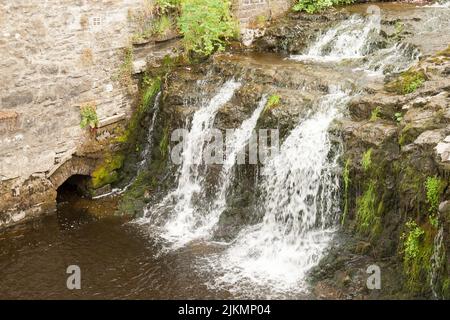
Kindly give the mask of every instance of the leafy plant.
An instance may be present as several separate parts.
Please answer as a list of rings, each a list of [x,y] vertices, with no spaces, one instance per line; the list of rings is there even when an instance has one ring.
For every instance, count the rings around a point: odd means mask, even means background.
[[[398,123],[400,123],[403,119],[403,114],[401,113],[395,113],[394,116],[395,121]]]
[[[408,234],[404,234],[403,236],[405,240],[404,245],[404,252],[405,262],[407,263],[413,260],[419,256],[420,252],[420,245],[421,237],[424,235],[425,231],[419,227],[415,221],[411,220],[405,224],[408,230]]]
[[[363,233],[368,233],[373,235],[379,230],[380,222],[380,217],[382,206],[377,208],[376,204],[376,200],[375,185],[374,181],[370,181],[366,190],[362,196],[358,197],[357,202],[357,230]],[[380,210],[377,209],[380,208]]]
[[[432,214],[437,212],[439,207],[440,195],[442,187],[442,183],[440,179],[436,176],[432,177],[428,177],[425,183],[426,193],[427,202],[430,206],[428,211]]]
[[[429,282],[429,271],[431,267],[431,257],[434,251],[433,244],[433,234],[417,225],[417,223],[413,220],[411,220],[406,223],[406,231],[402,234],[401,239],[403,242],[402,247],[404,272],[407,278],[406,285],[408,289],[413,292],[422,292],[426,290],[426,286]]]
[[[362,157],[361,164],[365,172],[366,171],[371,167],[372,162],[371,158],[373,150],[374,149],[370,148],[364,153]]]
[[[182,0],[156,0],[155,2],[155,6],[156,10],[159,15],[165,15],[170,13],[174,11],[178,11],[181,4]]]
[[[223,51],[227,41],[237,36],[237,25],[230,13],[231,3],[229,0],[183,0],[181,7],[181,15],[178,20],[178,24],[180,31],[184,37],[183,41],[186,52],[194,52],[204,56],[208,56],[215,51]]]
[[[429,217],[429,221],[432,226],[437,229],[439,225],[439,220],[437,214],[430,214]]]
[[[370,121],[377,121],[379,118],[380,120],[381,108],[382,107],[378,106],[373,110],[372,110],[371,114]]]
[[[298,0],[298,2],[293,6],[293,10],[296,11],[303,11],[308,13],[311,14],[318,12],[335,5],[339,5],[350,4],[354,2],[354,0]]]
[[[277,94],[274,94],[269,97],[269,98],[264,109],[264,113],[279,105],[281,101],[281,96]]]
[[[91,130],[95,130],[98,126],[99,122],[95,106],[91,104],[88,104],[81,107],[81,119],[80,126],[83,130],[84,129],[88,126]]]

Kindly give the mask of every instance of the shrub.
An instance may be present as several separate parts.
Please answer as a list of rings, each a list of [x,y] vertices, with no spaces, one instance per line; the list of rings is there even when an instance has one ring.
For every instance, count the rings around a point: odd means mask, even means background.
[[[91,130],[95,130],[98,126],[99,122],[95,106],[92,104],[88,104],[81,107],[81,119],[80,126],[83,130],[84,129],[88,126]]]
[[[298,2],[293,6],[293,10],[296,11],[303,11],[308,13],[311,14],[318,12],[335,5],[339,5],[350,4],[354,2],[354,0],[298,0]]]
[[[223,51],[226,41],[233,38],[237,35],[237,25],[231,15],[230,10],[231,4],[229,0],[183,0],[181,7],[181,15],[178,20],[178,24],[180,31],[184,37],[183,43],[187,53],[194,52],[204,56],[208,56],[215,51]]]

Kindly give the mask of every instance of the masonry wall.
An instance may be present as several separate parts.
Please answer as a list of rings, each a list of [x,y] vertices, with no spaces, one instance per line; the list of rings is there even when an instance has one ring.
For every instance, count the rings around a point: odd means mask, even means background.
[[[293,0],[235,0],[234,4],[235,16],[239,19],[241,26],[246,27],[250,27],[254,21],[260,17],[271,18],[275,18],[280,15],[287,11],[291,7]]]

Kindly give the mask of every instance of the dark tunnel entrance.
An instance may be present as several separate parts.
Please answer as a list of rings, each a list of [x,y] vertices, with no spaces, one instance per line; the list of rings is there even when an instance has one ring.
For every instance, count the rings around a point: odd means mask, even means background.
[[[67,201],[76,197],[80,197],[82,198],[89,197],[88,184],[90,180],[90,177],[86,175],[77,175],[70,176],[57,190],[57,202],[59,203]]]

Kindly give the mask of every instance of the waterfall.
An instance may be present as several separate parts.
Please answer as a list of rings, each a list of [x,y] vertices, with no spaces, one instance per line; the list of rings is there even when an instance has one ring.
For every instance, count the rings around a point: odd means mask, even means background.
[[[225,253],[208,258],[206,271],[215,273],[217,277],[210,285],[216,288],[222,288],[232,291],[244,288],[248,285],[249,290],[255,290],[253,284],[263,287],[270,287],[272,292],[281,292],[296,290],[305,285],[303,281],[307,272],[318,263],[333,236],[339,209],[339,176],[334,171],[338,166],[337,161],[341,151],[333,148],[330,140],[329,129],[332,122],[341,112],[349,98],[346,93],[338,90],[319,99],[317,112],[309,118],[299,123],[282,144],[280,151],[276,156],[270,159],[263,169],[263,179],[260,183],[262,194],[260,208],[265,215],[261,223],[243,229]]]
[[[346,59],[355,59],[364,57],[369,52],[373,33],[376,34],[377,27],[376,20],[372,19],[366,19],[356,16],[352,16],[351,18],[338,24],[336,27],[329,30],[323,35],[319,37],[317,41],[309,48],[306,54],[298,55],[292,55],[290,58],[294,60],[303,61],[331,62]]]
[[[152,118],[147,134],[146,138],[146,142],[143,150],[141,153],[140,157],[142,160],[138,165],[138,174],[141,172],[145,165],[147,165],[149,160],[152,158],[149,154],[152,149],[153,145],[153,134],[158,114],[159,114],[160,105],[162,93],[160,90],[155,98],[154,105],[152,110],[153,114]]]
[[[266,105],[268,100],[265,94],[260,101],[258,106],[255,110],[250,118],[245,120],[238,129],[235,130],[231,136],[227,139],[226,150],[227,153],[225,161],[220,174],[219,183],[220,187],[217,193],[216,198],[209,212],[210,231],[218,223],[220,216],[226,208],[227,193],[233,181],[233,177],[232,170],[236,164],[238,154],[243,150],[249,141],[259,118]]]
[[[211,206],[205,208],[203,203],[197,204],[198,199],[205,191],[204,180],[206,171],[201,169],[205,148],[205,143],[214,123],[216,114],[220,108],[231,99],[235,91],[240,87],[240,83],[232,80],[226,83],[215,97],[213,97],[207,106],[199,109],[193,116],[191,128],[185,139],[177,188],[156,205],[147,210],[144,218],[138,222],[143,223],[155,222],[160,225],[161,237],[170,243],[172,248],[177,248],[195,239],[206,238],[210,236],[226,206],[226,198],[227,192],[233,180],[232,170],[236,162],[238,153],[243,150],[251,137],[257,121],[267,102],[268,97],[264,96],[250,118],[244,121],[239,128],[235,130],[231,136],[227,138],[226,150],[227,154],[219,177],[218,190]],[[168,214],[169,218],[164,217]]]
[[[362,69],[374,72],[376,74],[382,75],[386,73],[396,73],[401,72],[409,68],[413,64],[419,61],[421,54],[419,50],[414,46],[410,44],[401,42],[385,49],[382,49],[374,53],[370,58],[368,62]]]
[[[342,145],[331,137],[330,128],[332,123],[344,113],[352,93],[330,85],[328,94],[317,99],[307,116],[299,120],[298,124],[286,137],[278,153],[272,155],[260,170],[257,186],[259,197],[256,201],[256,212],[247,212],[261,219],[254,225],[243,227],[231,243],[221,243],[224,247],[221,252],[200,258],[197,270],[214,278],[207,285],[218,290],[224,289],[245,297],[257,295],[263,297],[307,290],[306,276],[309,271],[320,262],[335,235],[340,210],[339,159],[342,153]],[[226,142],[226,158],[215,178],[214,191],[207,195],[210,180],[206,181],[209,166],[202,164],[205,153],[205,146],[219,109],[229,101],[240,86],[239,82],[231,80],[226,82],[215,96],[196,111],[191,122],[190,130],[184,140],[181,165],[178,174],[178,186],[159,203],[148,208],[139,223],[156,226],[161,239],[169,244],[168,249],[177,249],[194,240],[210,240],[219,224],[220,217],[226,208],[238,155],[249,143],[258,120],[267,103],[267,97],[263,95],[252,115],[237,128]],[[352,59],[362,71],[381,73],[402,71],[421,55],[413,45],[399,43],[387,48],[376,50],[379,26],[376,20],[354,16],[323,34],[303,55],[291,56],[293,60],[327,63]]]
[[[438,292],[437,285],[439,281],[439,278],[443,272],[442,273],[442,268],[445,264],[445,260],[446,256],[445,249],[446,251],[444,240],[444,228],[441,226],[434,240],[433,253],[430,261],[431,265],[429,277],[430,288],[435,299],[439,299],[442,298],[440,293]]]
[[[178,185],[176,189],[171,192],[159,203],[151,207],[146,210],[143,218],[137,222],[141,224],[152,223],[160,226],[160,234],[162,238],[173,244],[174,247],[180,247],[194,239],[205,237],[209,235],[208,228],[210,224],[201,209],[199,211],[195,205],[195,197],[201,194],[203,189],[204,177],[200,170],[203,159],[204,144],[213,125],[218,110],[233,98],[234,93],[242,84],[233,80],[229,80],[222,87],[216,95],[210,100],[208,105],[199,108],[195,113],[192,120],[190,130],[183,142],[182,161],[178,175]]]

